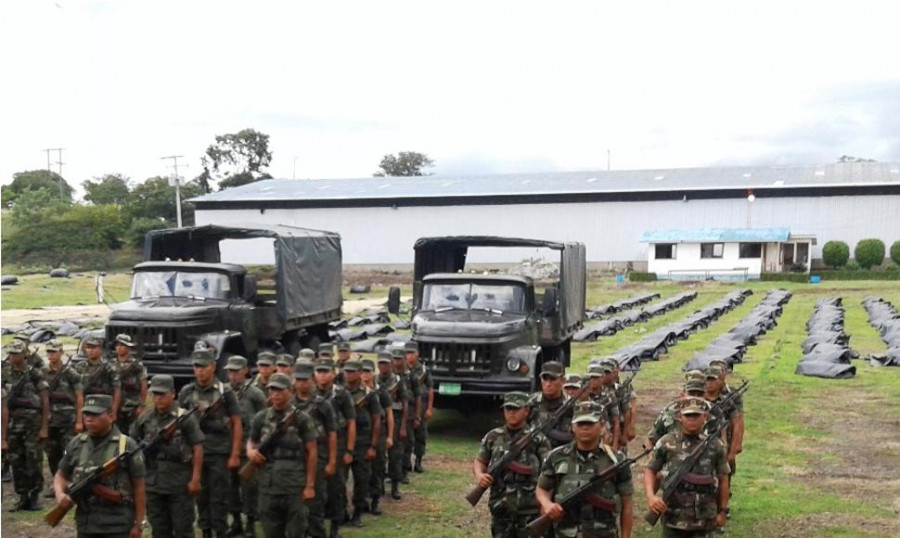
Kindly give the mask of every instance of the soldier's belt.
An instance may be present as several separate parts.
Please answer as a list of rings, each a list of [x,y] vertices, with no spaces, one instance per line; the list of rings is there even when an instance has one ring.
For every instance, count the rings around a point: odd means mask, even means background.
[[[303,451],[279,448],[274,450],[270,459],[273,460],[295,460],[303,455]]]
[[[92,387],[85,388],[84,393],[85,397],[86,396],[94,394],[99,394],[112,395],[114,390],[101,387]]]
[[[13,398],[8,401],[9,409],[21,409],[40,410],[43,408],[39,405],[35,405],[32,399],[26,398]]]
[[[679,484],[677,489],[687,492],[696,493],[715,493],[716,480],[713,476],[689,473],[684,476]]]
[[[514,473],[521,475],[528,476],[532,476],[534,473],[534,469],[531,467],[522,463],[513,461],[506,465],[506,469]]]

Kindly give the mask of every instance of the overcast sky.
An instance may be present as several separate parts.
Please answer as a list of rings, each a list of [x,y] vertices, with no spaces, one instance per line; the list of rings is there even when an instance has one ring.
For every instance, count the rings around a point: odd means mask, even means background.
[[[608,148],[613,169],[703,166],[730,164],[803,164],[832,162],[844,154],[900,162],[900,64],[897,28],[899,7],[893,2],[568,2],[416,1],[300,2],[160,0],[142,1],[4,0],[0,3],[0,56],[4,73],[0,102],[0,180],[7,184],[15,171],[47,167],[44,148],[63,147],[64,175],[71,185],[107,173],[122,173],[137,181],[168,173],[163,155],[184,154],[189,178],[200,173],[199,158],[214,136],[250,127],[271,135],[274,177],[321,178],[370,176],[384,154],[407,150],[428,153],[440,174],[606,169]]]

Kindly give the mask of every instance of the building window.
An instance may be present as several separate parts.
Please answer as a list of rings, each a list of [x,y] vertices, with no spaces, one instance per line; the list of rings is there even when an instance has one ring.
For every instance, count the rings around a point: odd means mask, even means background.
[[[749,258],[758,259],[762,257],[762,243],[739,243],[739,258]]]
[[[676,259],[676,244],[655,244],[655,259]]]
[[[701,259],[716,258],[723,258],[724,243],[701,243]]]

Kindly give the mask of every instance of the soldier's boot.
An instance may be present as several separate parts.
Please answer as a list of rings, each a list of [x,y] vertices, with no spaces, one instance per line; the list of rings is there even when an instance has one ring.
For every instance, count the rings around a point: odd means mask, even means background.
[[[417,473],[423,473],[424,469],[422,465],[422,456],[416,456],[415,461],[414,469],[413,470]]]
[[[32,490],[30,494],[28,499],[29,501],[26,510],[31,511],[41,511],[41,506],[39,500],[40,488],[35,488],[37,489]]]
[[[380,497],[376,495],[371,497],[371,501],[370,514],[377,516],[383,513],[379,505]]]
[[[247,515],[247,518],[244,533],[245,538],[255,538],[256,534],[255,533],[255,527],[256,519],[252,516]]]
[[[20,495],[19,500],[10,510],[12,512],[18,511],[27,510],[30,503],[29,495],[22,494],[24,495]]]
[[[2,466],[2,482],[7,483],[12,481],[11,469],[8,461],[3,461]]]
[[[361,518],[362,511],[360,507],[354,507],[353,513],[351,518],[349,524],[354,527],[362,527],[363,525]]]
[[[404,469],[401,480],[399,481],[403,484],[410,484],[410,479],[409,479],[407,471]]]
[[[332,520],[330,527],[329,538],[340,538],[339,531],[340,522],[336,520]]]
[[[241,514],[240,512],[232,513],[233,521],[231,527],[226,531],[225,536],[228,537],[239,536],[244,533]]]
[[[402,497],[399,488],[399,480],[391,480],[391,497],[395,500],[400,500]]]

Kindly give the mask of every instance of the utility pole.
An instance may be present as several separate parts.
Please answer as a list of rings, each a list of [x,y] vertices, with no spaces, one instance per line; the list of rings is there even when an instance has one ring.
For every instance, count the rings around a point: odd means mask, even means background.
[[[178,159],[184,157],[180,155],[173,155],[171,156],[167,156],[160,158],[163,160],[170,159],[173,161],[174,175],[174,182],[176,197],[176,206],[177,228],[182,228],[181,198],[180,193],[180,179],[178,173]]]
[[[63,184],[62,169],[63,162],[62,161],[62,151],[66,148],[48,148],[43,150],[47,155],[47,163],[48,179],[52,177],[51,162],[50,152],[55,150],[58,154],[58,158],[56,163],[59,167],[59,184],[60,198],[64,198],[65,196]]]
[[[607,171],[610,171],[611,165],[611,152],[608,148],[607,153]]]

